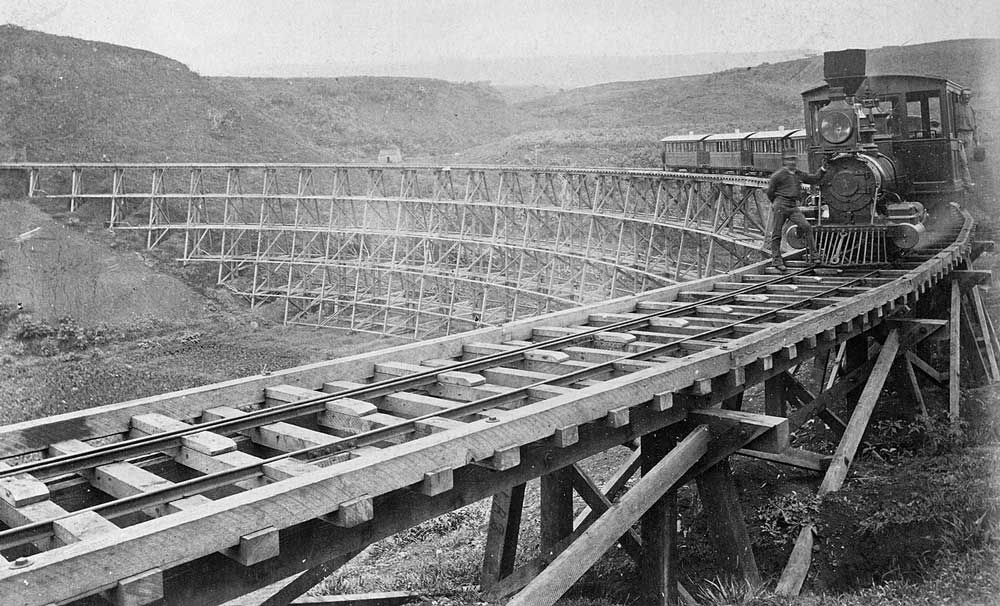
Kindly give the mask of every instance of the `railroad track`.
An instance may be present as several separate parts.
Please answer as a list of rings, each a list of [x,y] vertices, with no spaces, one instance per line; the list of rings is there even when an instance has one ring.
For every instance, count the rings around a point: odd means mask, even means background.
[[[346,556],[386,534],[491,494],[504,485],[676,423],[717,421],[712,412],[721,401],[888,321],[971,256],[973,220],[956,210],[952,222],[933,233],[928,245],[889,265],[830,270],[790,260],[791,272],[766,274],[764,264],[627,298],[515,323],[264,376],[0,428],[0,519],[8,528],[0,532],[0,552],[9,561],[0,568],[0,594],[13,604],[63,604],[100,592],[122,604],[142,593],[167,593],[168,603],[214,603],[303,568],[297,549],[311,548],[307,534],[332,540],[323,553]],[[228,588],[209,588],[193,568],[199,563],[218,567],[237,578]],[[754,433],[731,451],[769,431],[788,430],[784,421],[761,417]],[[253,572],[257,562],[284,562],[268,574]]]

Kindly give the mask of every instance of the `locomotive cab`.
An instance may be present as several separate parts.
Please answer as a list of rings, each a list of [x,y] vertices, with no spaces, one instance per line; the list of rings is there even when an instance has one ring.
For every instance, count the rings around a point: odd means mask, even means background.
[[[896,192],[932,207],[943,201],[951,201],[963,191],[963,169],[961,131],[962,112],[971,112],[962,106],[960,86],[945,79],[923,76],[891,75],[864,76],[854,91],[844,89],[828,84],[805,91],[803,95],[807,132],[809,136],[809,165],[814,171],[828,158],[845,151],[875,150],[895,164],[898,181]],[[975,150],[969,148],[966,155],[971,159]]]

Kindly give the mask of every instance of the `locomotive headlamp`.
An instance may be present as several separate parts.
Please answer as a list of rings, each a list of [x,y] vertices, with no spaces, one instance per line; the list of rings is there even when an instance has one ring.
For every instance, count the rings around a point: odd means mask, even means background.
[[[853,133],[853,122],[850,116],[843,112],[836,111],[823,114],[820,119],[820,134],[826,141],[832,144],[839,144],[843,143],[849,139]]]

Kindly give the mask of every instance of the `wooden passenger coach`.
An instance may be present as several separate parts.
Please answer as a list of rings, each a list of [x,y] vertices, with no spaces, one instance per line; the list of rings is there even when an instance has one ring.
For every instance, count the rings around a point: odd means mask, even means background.
[[[746,145],[752,155],[750,167],[766,172],[772,172],[781,168],[783,155],[787,152],[793,152],[797,155],[800,166],[807,166],[808,158],[805,131],[800,129],[786,130],[780,130],[754,132],[746,139]]]
[[[713,168],[741,170],[753,166],[753,157],[751,151],[746,144],[746,139],[754,133],[742,133],[738,131],[731,133],[711,134],[704,141],[711,155],[710,163]]]
[[[710,166],[710,154],[704,142],[708,135],[690,133],[686,135],[675,135],[664,137],[661,141],[663,149],[662,156],[664,167],[691,168],[706,167]]]

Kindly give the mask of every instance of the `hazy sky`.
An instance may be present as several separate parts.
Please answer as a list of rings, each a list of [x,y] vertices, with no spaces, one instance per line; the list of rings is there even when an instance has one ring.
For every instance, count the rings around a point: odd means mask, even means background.
[[[144,48],[178,59],[206,76],[240,73],[250,66],[273,64],[391,64],[533,56],[628,56],[710,52],[739,52],[807,48],[819,50],[852,46],[871,47],[965,37],[1000,37],[997,0],[853,0],[819,3],[802,0],[570,0],[329,0],[218,0],[197,2],[186,0],[0,0],[0,20],[47,32]]]

